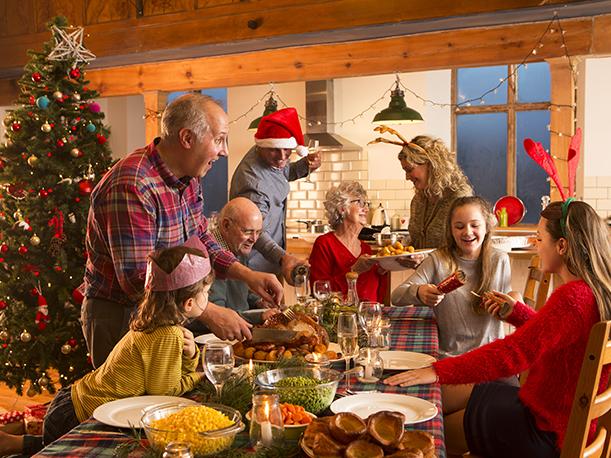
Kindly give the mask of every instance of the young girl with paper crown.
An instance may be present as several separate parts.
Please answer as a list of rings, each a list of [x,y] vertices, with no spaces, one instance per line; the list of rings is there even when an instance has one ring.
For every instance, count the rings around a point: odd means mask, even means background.
[[[145,296],[130,324],[130,330],[115,347],[103,365],[68,387],[62,388],[51,403],[43,425],[43,436],[19,436],[2,433],[0,437],[0,456],[12,453],[32,454],[69,431],[83,421],[92,416],[94,410],[102,404],[119,399],[144,395],[159,395],[178,396],[191,390],[202,379],[203,374],[195,371],[199,358],[199,350],[190,331],[180,326],[185,321],[198,317],[207,306],[209,289],[213,279],[210,262],[204,245],[196,238],[191,238],[183,246],[163,249],[149,255],[145,283]]]
[[[419,266],[414,274],[392,292],[392,304],[401,306],[414,304],[433,307],[439,331],[440,353],[443,357],[461,354],[467,351],[493,341],[504,336],[502,323],[487,313],[480,301],[471,291],[481,294],[492,289],[507,293],[510,289],[510,263],[506,253],[491,247],[491,232],[494,220],[488,205],[482,198],[474,196],[456,198],[450,207],[445,229],[445,245],[428,256]],[[438,284],[458,269],[465,274],[465,285],[444,295],[438,288]]]
[[[506,457],[558,457],[562,447],[591,326],[602,320],[611,320],[611,254],[608,229],[592,207],[585,203],[568,198],[564,203],[554,202],[542,211],[537,231],[537,251],[540,257],[543,271],[559,275],[561,282],[538,312],[502,293],[494,292],[494,296],[508,305],[501,318],[516,326],[516,331],[507,337],[457,357],[440,360],[431,367],[397,374],[387,379],[385,383],[406,386],[426,383],[459,384],[479,383],[452,401],[455,406],[464,408],[462,421],[447,426],[456,428],[455,443],[447,442],[449,452],[455,453],[468,447],[471,453],[483,456]],[[521,388],[489,381],[527,370],[530,374]],[[500,309],[497,300],[487,299],[483,304],[491,314],[498,314]],[[604,366],[598,392],[608,385],[609,366]],[[592,440],[596,425],[590,424],[590,438]]]

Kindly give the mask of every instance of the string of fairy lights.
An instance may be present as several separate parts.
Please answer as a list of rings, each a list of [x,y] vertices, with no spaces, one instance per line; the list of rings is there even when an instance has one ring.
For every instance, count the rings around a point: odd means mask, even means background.
[[[520,69],[527,69],[532,56],[536,56],[545,45],[544,40],[549,35],[558,33],[560,37],[561,48],[570,68],[575,88],[578,74],[566,43],[565,32],[557,12],[555,11],[551,20],[550,20],[534,45],[518,64],[510,66],[507,75],[499,79],[498,83],[486,90],[481,95],[467,99],[463,98],[457,103],[448,103],[436,101],[422,96],[405,85],[396,74],[396,79],[384,92],[360,112],[343,120],[325,123],[329,125],[342,127],[348,123],[355,124],[358,119],[362,118],[368,113],[378,108],[378,104],[387,98],[397,83],[405,91],[424,104],[439,108],[447,108],[454,109],[458,114],[464,107],[469,107],[476,103],[483,106],[486,102],[485,97],[491,94],[496,94],[503,85],[515,79]],[[229,124],[234,124],[250,115],[262,104],[271,97],[275,98],[284,108],[289,106],[277,92],[273,83],[269,83],[269,89],[250,106],[246,111],[229,121]],[[575,104],[564,104],[548,103],[548,110],[575,109]],[[298,117],[309,126],[320,125],[321,121],[308,118],[299,114]],[[153,117],[161,117],[161,111],[146,109],[145,119]],[[571,134],[555,131],[548,124],[547,128],[550,133],[560,136],[571,136]]]

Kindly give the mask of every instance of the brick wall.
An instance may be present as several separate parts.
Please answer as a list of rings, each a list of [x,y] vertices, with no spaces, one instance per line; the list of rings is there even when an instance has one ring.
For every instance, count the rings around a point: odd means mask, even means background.
[[[409,216],[409,206],[414,193],[412,183],[404,179],[380,180],[369,180],[368,173],[368,152],[364,150],[359,152],[352,151],[340,152],[322,152],[322,166],[310,176],[311,184],[304,179],[291,182],[291,191],[288,198],[287,232],[305,232],[305,225],[295,222],[299,219],[318,219],[327,222],[324,212],[324,200],[327,190],[343,181],[359,181],[367,191],[369,199],[372,203],[372,209],[377,208],[380,202],[386,210],[389,219],[396,213]],[[395,161],[388,167],[400,167],[399,162]]]
[[[597,177],[593,176],[587,176],[584,180],[584,200],[594,208],[603,219],[611,216],[611,176],[601,176]]]

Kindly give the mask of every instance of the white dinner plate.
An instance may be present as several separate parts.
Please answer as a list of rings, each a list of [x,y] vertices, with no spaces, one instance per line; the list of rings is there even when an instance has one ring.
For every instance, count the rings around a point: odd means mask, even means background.
[[[437,407],[430,402],[420,398],[412,396],[400,394],[382,393],[370,393],[366,394],[360,394],[343,397],[336,400],[331,404],[330,408],[333,413],[350,412],[355,414],[363,419],[365,419],[371,415],[380,411],[397,411],[402,413],[405,417],[405,424],[411,424],[423,422],[432,419],[437,415],[438,411]]]
[[[426,249],[420,249],[416,250],[412,253],[405,253],[397,255],[379,256],[371,256],[370,260],[371,259],[378,261],[379,265],[385,270],[390,271],[405,270],[410,268],[401,265],[401,264],[396,260],[400,258],[411,257],[418,255],[426,255],[436,250],[433,248],[428,248]]]
[[[104,404],[96,408],[93,413],[93,417],[97,420],[107,425],[124,428],[129,428],[133,427],[140,428],[140,422],[144,409],[166,403],[179,402],[189,405],[200,405],[197,402],[186,398],[171,396],[142,396],[126,398],[113,401]]]
[[[232,344],[232,345],[238,341],[236,340],[232,340],[230,341],[226,340],[222,340],[212,333],[208,333],[210,334],[203,334],[196,337],[195,337],[194,341],[199,345],[204,345],[209,342],[224,342]]]
[[[384,369],[395,370],[407,370],[423,368],[431,365],[436,359],[430,355],[422,353],[403,351],[381,351],[380,355],[383,361]]]

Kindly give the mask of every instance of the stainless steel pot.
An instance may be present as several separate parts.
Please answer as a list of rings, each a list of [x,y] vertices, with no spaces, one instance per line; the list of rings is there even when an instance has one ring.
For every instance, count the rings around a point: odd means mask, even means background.
[[[297,222],[306,224],[307,231],[314,234],[322,234],[330,231],[330,227],[328,224],[324,224],[321,220],[297,220]]]

